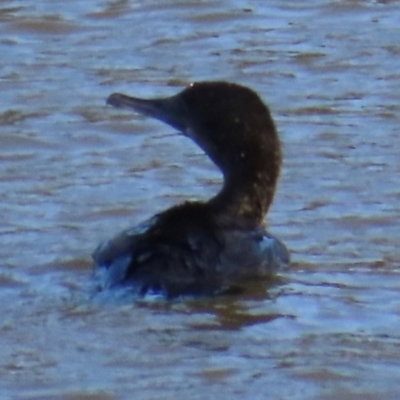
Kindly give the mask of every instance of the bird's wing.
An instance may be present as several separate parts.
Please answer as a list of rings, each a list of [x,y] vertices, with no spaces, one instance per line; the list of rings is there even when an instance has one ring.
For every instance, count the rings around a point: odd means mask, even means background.
[[[163,218],[158,215],[134,228],[125,230],[110,240],[100,245],[92,255],[98,267],[95,274],[99,289],[104,289],[120,285],[129,286],[142,295],[148,292],[159,292],[168,297],[174,297],[181,294],[212,294],[221,286],[220,276],[215,272],[221,246],[215,234],[211,234],[200,225],[188,222],[184,225],[178,224],[174,226],[164,223]]]

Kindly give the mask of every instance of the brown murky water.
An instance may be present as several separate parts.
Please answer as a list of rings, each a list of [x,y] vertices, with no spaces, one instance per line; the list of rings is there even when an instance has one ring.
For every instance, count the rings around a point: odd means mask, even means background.
[[[400,1],[330,1],[181,1],[7,1],[0,1],[0,241],[0,397],[6,399],[327,399],[397,399],[400,388],[400,48],[399,35]],[[100,240],[173,204],[189,198],[206,199],[219,189],[220,175],[195,146],[162,124],[104,106],[104,100],[113,90],[146,96],[173,94],[193,80],[220,79],[242,83],[256,89],[269,104],[280,131],[285,152],[284,169],[275,201],[269,216],[270,230],[283,239],[292,252],[293,266],[275,286],[251,288],[246,295],[228,298],[128,304],[94,302],[90,299],[91,253]]]

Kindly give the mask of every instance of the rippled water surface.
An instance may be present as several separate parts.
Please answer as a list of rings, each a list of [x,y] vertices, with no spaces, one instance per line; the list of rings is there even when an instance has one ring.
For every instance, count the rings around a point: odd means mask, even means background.
[[[397,399],[400,388],[400,155],[400,1],[327,0],[323,1],[127,1],[0,0],[0,345],[0,397],[18,399],[354,399]],[[284,147],[284,166],[276,199],[268,217],[269,228],[291,248],[293,263],[291,269],[270,286],[251,287],[244,295],[226,298],[135,303],[91,301],[90,294],[92,264],[90,254],[100,240],[171,205],[190,198],[207,199],[220,188],[220,175],[197,147],[158,122],[106,107],[104,101],[111,92],[120,91],[141,96],[172,95],[192,81],[222,79],[244,84],[256,89],[269,105],[277,123]]]

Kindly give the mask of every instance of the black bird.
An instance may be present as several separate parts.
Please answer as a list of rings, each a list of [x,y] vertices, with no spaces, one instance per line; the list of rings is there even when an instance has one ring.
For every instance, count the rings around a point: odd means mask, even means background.
[[[139,295],[158,294],[171,298],[181,295],[211,295],[227,291],[247,280],[267,277],[289,264],[289,254],[284,244],[265,230],[264,219],[273,199],[281,166],[281,149],[278,135],[268,108],[254,91],[240,85],[224,82],[201,82],[192,84],[178,94],[168,98],[142,99],[114,93],[106,100],[109,105],[132,109],[139,113],[161,120],[176,129],[199,145],[223,173],[224,183],[219,193],[207,202],[188,202],[173,207],[151,218],[138,226],[128,229],[98,247],[92,256],[96,263],[101,288],[128,287]]]

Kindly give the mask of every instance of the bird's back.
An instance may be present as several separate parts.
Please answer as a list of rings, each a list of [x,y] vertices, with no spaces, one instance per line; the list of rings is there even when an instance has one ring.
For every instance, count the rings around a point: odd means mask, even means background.
[[[174,297],[181,294],[211,294],[219,287],[221,278],[217,272],[216,267],[222,248],[222,244],[213,220],[204,209],[204,205],[199,203],[186,203],[159,214],[135,228],[126,230],[114,238],[98,247],[93,256],[103,276],[103,286],[110,287],[121,285],[129,285],[142,295],[148,292],[158,292],[168,297]]]
[[[245,230],[238,228],[221,228],[205,203],[185,203],[157,215],[139,226],[124,231],[114,238],[98,247],[93,256],[98,266],[99,281],[102,288],[121,287],[130,287],[139,295],[150,293],[161,294],[168,298],[184,295],[208,295],[218,293],[239,285],[242,281],[250,278],[268,276],[286,264],[288,260],[286,248],[275,238],[262,229]]]

